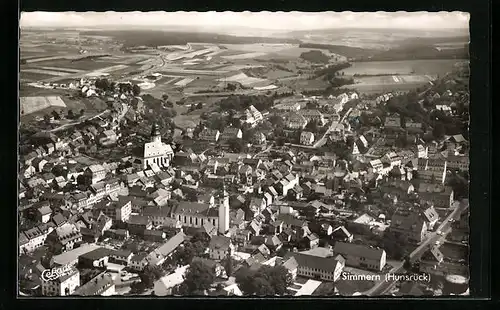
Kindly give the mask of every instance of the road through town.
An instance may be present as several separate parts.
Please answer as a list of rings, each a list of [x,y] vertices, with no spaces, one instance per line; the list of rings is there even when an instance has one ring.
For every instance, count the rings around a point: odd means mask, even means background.
[[[414,262],[420,259],[423,254],[429,249],[429,247],[438,242],[438,246],[442,244],[446,238],[447,234],[451,231],[451,219],[456,220],[460,219],[461,214],[469,208],[468,201],[463,200],[456,207],[443,221],[436,230],[436,231],[429,234],[426,240],[421,243],[409,256],[410,262]],[[386,281],[384,276],[383,279],[375,284],[371,289],[363,293],[363,295],[372,296],[379,296],[387,293],[396,283],[396,281]],[[399,273],[403,271],[404,261],[400,261],[389,273]],[[437,232],[441,232],[443,234],[438,234]]]

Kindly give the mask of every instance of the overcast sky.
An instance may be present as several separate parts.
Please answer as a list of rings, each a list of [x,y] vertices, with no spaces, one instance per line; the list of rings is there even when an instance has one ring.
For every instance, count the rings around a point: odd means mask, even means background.
[[[345,12],[338,13],[333,12],[21,12],[20,27],[96,27],[108,25],[141,26],[182,26],[211,27],[247,27],[274,30],[307,30],[327,28],[392,28],[415,29],[456,28],[468,28],[469,14],[461,12]]]

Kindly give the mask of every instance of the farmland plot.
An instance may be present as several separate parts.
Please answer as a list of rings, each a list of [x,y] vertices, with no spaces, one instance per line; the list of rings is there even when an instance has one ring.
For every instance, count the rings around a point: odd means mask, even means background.
[[[250,53],[246,53],[234,55],[226,56],[221,56],[221,58],[232,60],[249,59],[255,58],[257,57],[266,55],[268,53],[258,52],[252,52]]]
[[[363,62],[354,62],[351,67],[342,70],[345,75],[352,75],[356,74],[361,75],[378,75],[385,74],[389,75],[394,74],[419,74],[423,75],[427,74],[432,75],[438,74],[441,75],[451,71],[456,63],[459,61],[451,59],[448,60],[444,59],[442,60],[419,60],[397,61],[385,61]]]
[[[21,80],[32,81],[40,81],[53,77],[53,75],[50,75],[41,73],[27,72],[21,70],[20,74],[19,76]]]
[[[49,70],[53,70],[63,72],[74,73],[78,73],[83,72],[83,70],[75,69],[60,67],[37,67],[40,69]]]
[[[179,81],[174,84],[176,86],[185,86],[190,83],[195,79],[193,78],[185,78]]]
[[[20,108],[24,115],[30,114],[50,107],[56,107],[63,108],[67,106],[62,99],[58,96],[50,96],[44,97],[39,96],[35,97],[20,97]]]
[[[64,76],[69,75],[69,72],[53,71],[49,70],[37,69],[31,68],[33,69],[24,69],[20,72],[34,73],[43,74],[54,76]]]

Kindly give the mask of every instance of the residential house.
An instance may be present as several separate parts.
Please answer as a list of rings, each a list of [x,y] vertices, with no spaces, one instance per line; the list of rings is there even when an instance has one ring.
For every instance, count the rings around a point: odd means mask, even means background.
[[[148,206],[149,207],[145,207],[142,211],[142,215],[147,217],[151,219],[153,226],[166,226],[173,227],[172,223],[176,221],[170,216],[171,209],[170,207]]]
[[[299,276],[331,282],[336,282],[340,277],[345,265],[344,260],[331,257],[323,257],[312,255],[296,252],[290,252],[285,255],[284,260],[287,269],[293,273],[294,273],[293,267],[290,266],[296,265],[296,275]],[[295,262],[288,261],[292,258]]]
[[[42,281],[41,290],[42,296],[68,296],[73,294],[76,288],[80,286],[80,273],[77,269],[72,267],[63,275],[58,277],[53,280],[49,281]]]
[[[98,136],[98,140],[99,144],[103,146],[107,146],[114,145],[116,142],[118,138],[117,134],[112,130],[105,130]]]
[[[469,156],[465,155],[448,155],[447,160],[447,167],[450,169],[458,170],[463,171],[469,171]]]
[[[344,226],[338,226],[337,228],[333,229],[330,235],[332,239],[332,240],[337,241],[349,243],[353,241],[353,234],[348,231]]]
[[[210,241],[209,246],[209,255],[211,259],[217,260],[221,260],[231,255],[234,250],[234,247],[232,243],[230,238],[223,236],[213,236]]]
[[[227,278],[225,269],[224,268],[220,263],[214,260],[200,257],[198,257],[197,256],[193,258],[192,263],[198,262],[206,266],[212,270],[217,278]]]
[[[418,163],[418,167],[417,174],[418,178],[426,182],[444,184],[446,179],[447,162],[444,158],[438,157],[432,157],[434,158],[423,159],[419,159]]]
[[[36,226],[32,228],[24,231],[19,234],[19,240],[20,254],[25,253],[30,253],[43,246],[45,243],[47,236],[52,230],[53,228],[49,226],[46,227],[42,226]]]
[[[137,271],[142,271],[148,264],[148,259],[147,261],[148,254],[143,252],[136,254],[134,254],[130,260],[130,264],[129,267],[134,270]]]
[[[333,251],[335,254],[340,255],[346,259],[346,265],[354,267],[362,268],[379,272],[382,271],[386,263],[386,252],[382,249],[364,245],[358,244],[340,242],[336,242]]]
[[[214,130],[206,128],[200,132],[200,133],[198,137],[199,139],[200,140],[214,143],[218,141],[220,136],[220,132],[218,130]]]
[[[417,212],[404,210],[397,210],[394,214],[391,220],[391,224],[389,228],[390,231],[403,236],[407,237],[409,241],[414,242],[420,242],[424,240],[428,229],[428,225],[424,218]]]
[[[82,235],[79,230],[79,228],[74,224],[66,223],[56,228],[47,235],[46,241],[49,246],[53,251],[55,253],[59,253],[68,251],[73,249],[76,244],[82,241]]]
[[[136,235],[143,235],[144,231],[152,229],[152,221],[146,216],[136,215],[132,215],[126,220],[127,228],[127,229],[131,234]]]
[[[83,254],[78,257],[78,266],[85,268],[105,268],[108,264],[111,251],[109,248],[99,247],[91,251]]]
[[[449,208],[452,206],[454,199],[454,194],[453,189],[449,186],[442,185],[440,184],[420,183],[417,190],[419,198],[421,204],[430,204],[437,208]]]
[[[120,196],[119,197],[118,201],[103,201],[96,205],[94,209],[100,210],[106,215],[115,221],[126,222],[129,218],[132,212],[132,205],[131,200],[126,197]]]
[[[295,112],[288,112],[284,117],[284,123],[286,128],[291,129],[304,129],[308,122],[306,118],[303,116]]]
[[[314,141],[315,138],[313,133],[312,132],[304,131],[301,134],[300,139],[300,143],[304,145],[312,145]]]
[[[324,115],[319,111],[315,109],[303,109],[298,112],[298,114],[302,116],[309,122],[313,121],[318,123],[319,126],[323,126],[326,123]]]
[[[228,141],[234,139],[241,139],[242,137],[242,130],[238,128],[230,127],[228,127],[224,129],[224,131],[220,134],[219,139],[221,141]]]
[[[106,171],[102,165],[90,165],[84,172],[84,176],[89,180],[91,184],[94,184],[104,179],[106,175]]]
[[[116,295],[115,282],[113,276],[109,273],[103,272],[92,279],[75,290],[72,295],[81,296],[111,296]]]
[[[409,119],[408,118],[405,122],[405,127],[408,133],[423,133],[423,124],[420,122],[415,122]]]
[[[48,204],[37,209],[37,220],[42,223],[47,223],[50,221],[52,213],[52,210]]]

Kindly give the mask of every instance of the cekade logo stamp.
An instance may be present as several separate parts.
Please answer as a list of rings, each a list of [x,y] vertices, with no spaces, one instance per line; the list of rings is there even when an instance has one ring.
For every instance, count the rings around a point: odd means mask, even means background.
[[[41,276],[42,280],[47,281],[52,281],[62,276],[66,275],[70,273],[72,269],[71,266],[67,265],[66,266],[51,268],[53,269],[47,269],[42,272]]]

